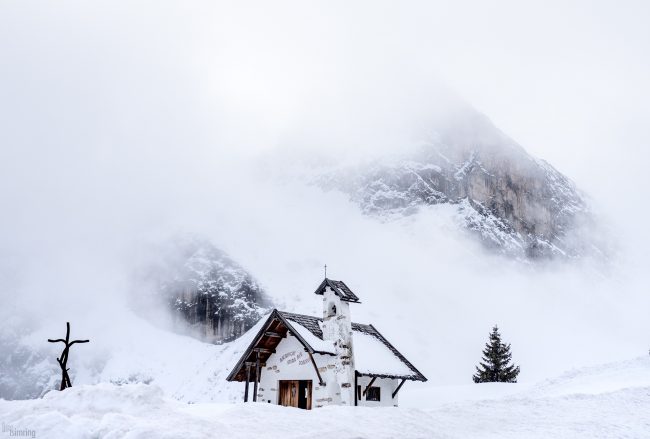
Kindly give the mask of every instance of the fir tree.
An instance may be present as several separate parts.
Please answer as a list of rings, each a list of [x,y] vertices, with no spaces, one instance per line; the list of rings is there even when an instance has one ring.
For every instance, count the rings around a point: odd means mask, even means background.
[[[516,383],[520,368],[511,363],[510,344],[506,344],[501,341],[501,336],[495,324],[489,337],[489,341],[483,351],[483,357],[480,366],[476,367],[477,372],[473,377],[474,383],[495,382],[499,382]]]

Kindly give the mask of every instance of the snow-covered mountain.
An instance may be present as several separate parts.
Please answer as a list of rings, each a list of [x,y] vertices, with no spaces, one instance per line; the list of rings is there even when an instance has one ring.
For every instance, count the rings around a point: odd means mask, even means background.
[[[148,270],[153,279],[155,287],[176,315],[183,317],[183,328],[187,322],[194,329],[193,333],[206,341],[219,343],[234,340],[255,324],[268,309],[271,302],[252,274],[207,240],[195,237],[185,237],[174,240],[166,250],[159,266]]]
[[[365,213],[387,219],[413,214],[427,205],[451,204],[456,207],[458,223],[475,234],[488,247],[516,257],[529,259],[553,257],[577,258],[583,256],[603,253],[602,245],[594,243],[594,236],[589,236],[593,218],[585,198],[571,180],[545,161],[534,158],[513,140],[504,134],[485,116],[465,105],[458,103],[458,108],[445,117],[432,122],[433,130],[425,142],[405,153],[371,160],[352,166],[329,169],[319,174],[315,179],[316,183],[327,189],[336,189],[345,192]]]
[[[41,396],[50,389],[57,388],[57,380],[60,385],[60,370],[56,371],[58,366],[52,357],[47,357],[47,350],[50,346],[31,344],[24,341],[22,328],[26,323],[24,319],[12,318],[4,321],[0,331],[0,346],[4,355],[0,356],[0,399],[21,399],[36,398]]]

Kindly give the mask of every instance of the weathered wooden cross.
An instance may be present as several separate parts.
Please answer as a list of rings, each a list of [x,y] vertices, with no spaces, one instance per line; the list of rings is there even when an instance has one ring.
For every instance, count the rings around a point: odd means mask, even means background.
[[[60,390],[63,390],[67,388],[72,386],[68,372],[67,364],[69,353],[70,347],[76,343],[86,343],[90,340],[75,340],[71,342],[69,341],[70,333],[70,323],[66,322],[67,329],[66,332],[66,339],[48,339],[48,342],[54,343],[59,342],[63,342],[65,346],[60,358],[56,358],[62,370],[62,376]]]

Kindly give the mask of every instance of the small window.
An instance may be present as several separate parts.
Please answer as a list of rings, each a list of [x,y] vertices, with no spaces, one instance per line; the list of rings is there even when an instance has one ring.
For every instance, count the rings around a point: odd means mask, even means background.
[[[370,387],[367,392],[366,396],[366,400],[369,401],[380,401],[380,387]]]
[[[330,303],[328,307],[328,317],[331,317],[336,316],[336,312],[337,312],[336,306],[334,303]]]

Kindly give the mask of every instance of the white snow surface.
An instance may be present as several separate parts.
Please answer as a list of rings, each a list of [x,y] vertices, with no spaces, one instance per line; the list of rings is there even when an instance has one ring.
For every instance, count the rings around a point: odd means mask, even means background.
[[[267,438],[503,438],[648,438],[650,429],[650,358],[644,357],[632,360],[576,370],[533,386],[514,384],[495,384],[448,387],[404,387],[401,408],[329,407],[308,411],[261,403],[213,403],[187,404],[167,396],[159,386],[139,383],[122,385],[104,383],[74,387],[63,392],[51,391],[41,399],[17,401],[0,401],[0,419],[7,435],[9,427],[42,438],[248,438],[262,435]]]
[[[319,352],[325,352],[335,354],[336,352],[333,342],[320,339],[313,334],[306,328],[298,323],[294,321],[289,321],[289,323],[302,338],[314,349]]]
[[[355,369],[362,373],[369,373],[390,375],[405,376],[414,375],[408,366],[401,361],[395,354],[378,339],[372,335],[358,331],[353,331],[353,344],[355,364]]]

